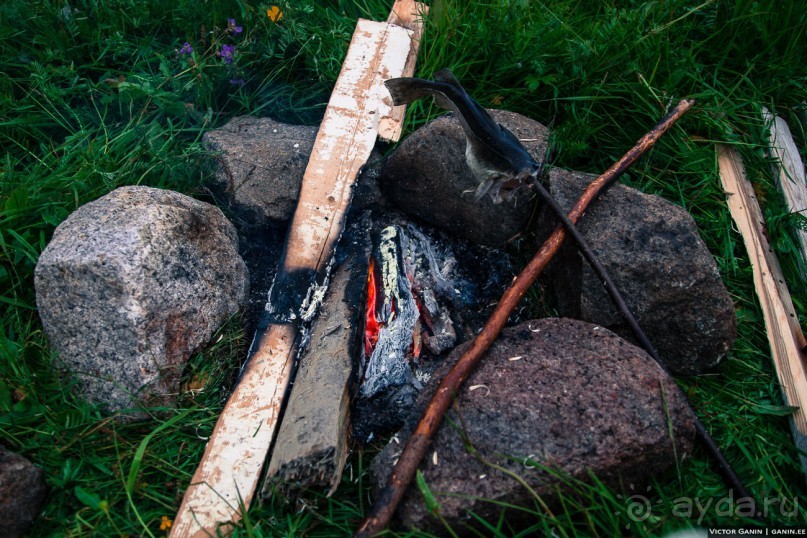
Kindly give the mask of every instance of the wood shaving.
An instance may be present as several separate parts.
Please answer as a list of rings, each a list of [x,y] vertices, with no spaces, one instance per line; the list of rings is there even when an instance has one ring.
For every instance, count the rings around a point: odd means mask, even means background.
[[[473,391],[482,388],[486,389],[486,391],[485,396],[486,396],[490,393],[490,389],[487,385],[481,384],[477,385],[473,385],[469,387],[469,391]]]

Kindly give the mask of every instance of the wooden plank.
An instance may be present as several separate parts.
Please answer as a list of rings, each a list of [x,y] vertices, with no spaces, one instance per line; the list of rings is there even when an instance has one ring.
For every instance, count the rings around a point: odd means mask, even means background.
[[[807,374],[804,369],[807,358],[807,346],[778,262],[766,238],[762,213],[754,194],[753,188],[747,179],[741,157],[732,147],[718,144],[717,150],[720,175],[724,190],[728,197],[728,206],[745,243],[752,264],[755,288],[763,311],[769,343],[786,405],[793,406],[795,410],[790,416],[792,433],[797,447],[801,452],[800,456],[803,470],[807,477],[807,457],[801,454],[807,453]]]
[[[335,268],[319,313],[311,326],[308,346],[300,353],[299,366],[272,452],[262,493],[267,498],[277,488],[287,495],[295,495],[307,489],[316,488],[332,494],[338,486],[348,453],[350,390],[355,360],[363,343],[362,308],[366,287],[371,241],[369,235],[370,219],[364,219],[351,226],[340,246],[339,258],[345,257],[345,261]]]
[[[250,505],[276,428],[292,368],[300,319],[316,309],[316,298],[324,289],[325,273],[344,223],[356,177],[374,146],[380,116],[389,114],[389,98],[382,80],[401,75],[411,47],[411,31],[399,26],[359,19],[317,137],[304,177],[298,204],[286,242],[284,257],[267,306],[269,315],[264,332],[256,337],[246,367],[209,440],[202,460],[185,494],[171,532],[172,537],[199,537],[227,533]]]
[[[403,70],[400,76],[409,77],[413,76],[418,53],[423,34],[423,20],[429,11],[427,5],[411,0],[396,0],[386,22],[406,28],[412,31],[412,44]],[[381,117],[378,130],[380,139],[395,142],[399,140],[402,132],[406,106],[392,106],[389,101],[391,108],[389,114]]]
[[[778,161],[776,180],[778,185],[784,196],[788,210],[792,213],[800,213],[807,218],[807,182],[805,178],[805,168],[787,123],[779,116],[774,117],[764,106],[762,111],[765,122],[770,125],[769,142],[773,157]],[[807,230],[803,229],[796,229],[796,235],[801,248],[802,266],[802,278],[807,281]]]

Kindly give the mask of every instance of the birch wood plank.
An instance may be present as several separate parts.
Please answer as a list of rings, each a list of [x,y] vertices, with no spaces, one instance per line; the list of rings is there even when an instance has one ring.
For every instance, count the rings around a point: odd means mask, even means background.
[[[792,213],[800,213],[807,218],[807,182],[805,178],[805,168],[787,123],[779,116],[774,117],[764,106],[762,110],[764,121],[770,126],[769,144],[773,155],[778,162],[776,179],[778,185],[784,196],[788,210]],[[797,228],[796,235],[800,245],[802,261],[807,265],[807,230]],[[803,264],[801,276],[807,282],[807,272]]]
[[[277,487],[290,496],[308,488],[325,488],[332,495],[339,483],[346,458],[349,423],[349,387],[354,359],[358,351],[354,341],[358,331],[360,307],[356,302],[362,298],[362,290],[348,292],[349,288],[365,286],[370,241],[368,237],[360,238],[361,232],[354,231],[352,235],[362,245],[347,245],[348,257],[343,266],[335,269],[320,313],[310,328],[310,343],[298,359],[300,363],[271,454],[262,495],[267,498]],[[428,7],[413,0],[396,0],[386,22],[411,30],[411,45],[401,75],[413,76],[419,44],[423,31],[422,18]],[[394,140],[400,138],[405,107],[390,107],[389,114],[379,117],[378,137]]]
[[[720,177],[728,199],[728,205],[733,218],[743,238],[752,264],[755,288],[762,308],[770,347],[786,405],[792,406],[796,409],[790,416],[792,433],[797,447],[803,453],[807,452],[807,374],[804,369],[807,356],[805,340],[778,262],[766,238],[762,213],[754,194],[753,188],[747,179],[741,157],[732,147],[718,144],[717,149]],[[807,477],[807,457],[800,455],[803,470]]]
[[[369,156],[376,140],[379,117],[389,115],[392,101],[382,83],[385,79],[401,76],[411,48],[411,31],[399,26],[359,19],[338,79],[327,108],[304,177],[298,204],[287,238],[284,257],[267,306],[270,317],[264,325],[265,331],[257,336],[241,378],[222,412],[174,521],[171,534],[174,538],[212,536],[229,533],[251,503],[280,415],[281,406],[292,370],[301,315],[316,310],[316,294],[324,289],[325,272],[342,229],[357,174]]]

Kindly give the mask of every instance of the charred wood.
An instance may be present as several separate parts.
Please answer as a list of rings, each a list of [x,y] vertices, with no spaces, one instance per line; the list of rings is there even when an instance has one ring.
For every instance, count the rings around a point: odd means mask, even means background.
[[[336,263],[321,307],[307,334],[306,344],[299,353],[297,370],[271,456],[262,492],[264,497],[269,496],[276,487],[287,495],[295,495],[305,489],[316,488],[332,493],[338,486],[348,451],[350,412],[350,396],[355,358],[362,343],[360,303],[364,293],[363,283],[367,277],[369,249],[368,219],[363,219],[350,226],[343,236],[336,254]]]

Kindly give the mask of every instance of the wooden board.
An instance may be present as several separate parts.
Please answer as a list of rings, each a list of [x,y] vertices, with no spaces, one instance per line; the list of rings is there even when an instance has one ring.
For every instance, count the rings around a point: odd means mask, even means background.
[[[804,369],[807,356],[805,340],[778,262],[766,238],[762,213],[754,194],[753,188],[748,180],[739,154],[730,146],[718,145],[717,150],[721,181],[728,198],[729,209],[743,238],[752,264],[755,288],[761,305],[773,358],[786,405],[796,407],[794,413],[790,415],[792,431],[797,448],[803,453],[807,452],[807,374]],[[807,477],[807,457],[801,456],[802,467]]]
[[[428,7],[424,4],[410,0],[396,0],[387,21],[388,23],[404,27],[412,31],[412,44],[404,67],[400,76],[409,77],[414,75],[416,61],[423,34],[423,19],[428,12]],[[381,139],[394,142],[399,140],[402,132],[406,106],[392,106],[388,115],[382,116],[379,123],[378,134]]]
[[[309,345],[300,353],[299,366],[273,449],[266,474],[262,495],[267,498],[277,489],[290,497],[312,488],[333,493],[339,483],[348,452],[350,392],[355,360],[360,354],[360,347],[363,343],[362,308],[365,297],[371,241],[369,235],[371,223],[367,218],[350,225],[339,247],[339,258],[345,258],[344,262],[335,268],[319,313],[310,329]]]
[[[374,147],[380,117],[390,115],[391,99],[383,85],[384,79],[401,76],[411,50],[411,31],[400,26],[364,20],[359,20],[319,131],[304,177],[298,204],[287,238],[283,261],[273,286],[273,293],[267,308],[272,315],[261,334],[257,336],[244,371],[221,415],[184,497],[171,532],[172,537],[198,537],[227,533],[250,505],[278,422],[295,356],[297,331],[304,311],[315,310],[317,292],[324,290],[325,272],[342,229],[357,174]]]
[[[769,138],[772,155],[778,162],[776,178],[778,185],[784,196],[788,210],[792,213],[800,213],[807,218],[807,182],[805,178],[805,168],[787,123],[779,116],[774,117],[764,106],[762,112],[766,123],[770,125],[770,134]],[[797,228],[795,232],[799,242],[802,260],[802,277],[807,283],[807,272],[804,268],[807,264],[807,230]]]

